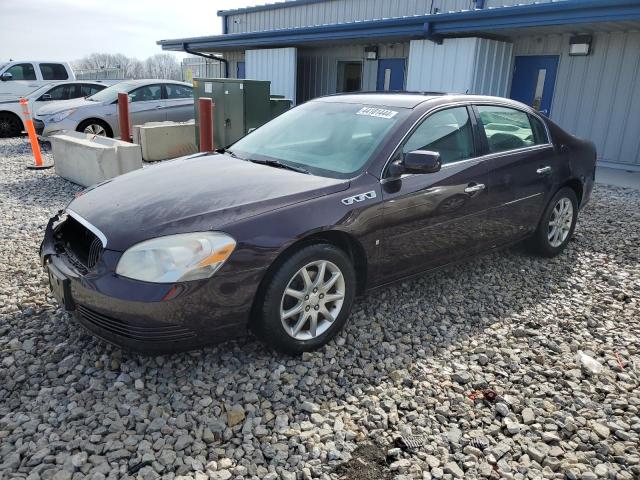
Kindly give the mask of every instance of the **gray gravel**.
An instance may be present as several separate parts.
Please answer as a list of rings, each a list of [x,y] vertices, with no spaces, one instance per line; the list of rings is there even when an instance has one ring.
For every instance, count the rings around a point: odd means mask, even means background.
[[[49,294],[37,252],[47,219],[80,189],[48,172],[25,171],[30,161],[26,139],[0,140],[0,447],[0,478],[68,478],[309,479],[511,478],[640,479],[640,350],[640,192],[599,187],[589,207],[582,214],[574,241],[563,255],[550,261],[532,257],[517,248],[491,255],[373,293],[358,301],[346,331],[322,351],[291,358],[275,354],[251,338],[198,352],[162,357],[140,357],[103,344],[74,325]],[[424,445],[408,452],[393,440],[400,435],[423,436]]]

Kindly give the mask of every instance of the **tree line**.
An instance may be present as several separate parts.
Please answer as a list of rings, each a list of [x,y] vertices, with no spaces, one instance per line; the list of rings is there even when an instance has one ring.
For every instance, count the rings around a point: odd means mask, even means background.
[[[107,71],[118,72],[118,78],[129,79],[137,79],[152,78],[174,80],[182,80],[182,76],[181,65],[175,55],[168,53],[162,53],[151,56],[144,60],[140,60],[136,58],[129,57],[123,54],[93,53],[72,63],[74,70],[79,71],[84,70],[100,72],[104,72],[103,78],[109,78]]]

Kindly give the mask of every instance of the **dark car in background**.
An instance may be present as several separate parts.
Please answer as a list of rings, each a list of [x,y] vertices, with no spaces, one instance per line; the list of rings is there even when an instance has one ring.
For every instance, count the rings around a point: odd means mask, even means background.
[[[227,149],[168,162],[121,176],[86,191],[49,222],[41,250],[55,297],[97,336],[126,348],[151,353],[189,349],[238,336],[251,329],[268,344],[290,353],[311,350],[326,344],[346,323],[356,294],[525,240],[537,253],[552,257],[565,249],[573,233],[579,209],[588,202],[593,186],[596,154],[593,144],[573,137],[526,105],[500,98],[464,95],[352,94],[320,98],[298,106],[256,130]]]

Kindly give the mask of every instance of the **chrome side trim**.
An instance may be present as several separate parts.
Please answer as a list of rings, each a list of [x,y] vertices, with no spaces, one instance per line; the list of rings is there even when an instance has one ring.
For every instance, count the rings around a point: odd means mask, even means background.
[[[86,228],[96,235],[102,243],[104,249],[107,245],[107,239],[105,235],[97,228],[71,209],[67,208],[65,212],[81,224]]]
[[[525,197],[524,197],[511,201],[499,206],[498,208],[505,206],[510,205],[526,200],[540,196],[545,194],[541,192]]]

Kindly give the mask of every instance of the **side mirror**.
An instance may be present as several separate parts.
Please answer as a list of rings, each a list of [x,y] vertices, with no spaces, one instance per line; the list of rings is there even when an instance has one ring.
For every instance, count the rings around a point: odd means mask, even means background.
[[[441,155],[437,152],[422,150],[416,150],[405,154],[403,162],[404,172],[406,173],[421,174],[425,174],[438,172],[441,168]]]
[[[13,75],[7,71],[0,76],[0,80],[3,81],[9,81],[13,79]]]
[[[52,99],[52,96],[49,94],[43,94],[40,98],[40,100],[44,101],[48,101]]]

